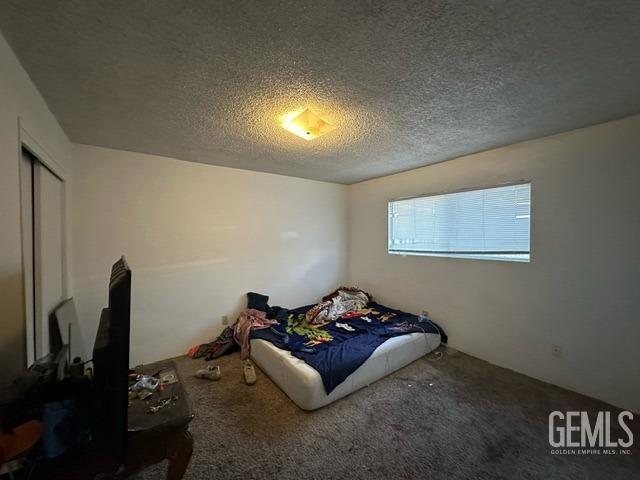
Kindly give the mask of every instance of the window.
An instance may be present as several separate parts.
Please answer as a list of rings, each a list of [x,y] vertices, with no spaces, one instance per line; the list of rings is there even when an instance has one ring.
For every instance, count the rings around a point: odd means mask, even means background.
[[[393,254],[438,256],[447,257],[517,261],[528,262],[530,258],[530,217],[531,183],[521,183],[512,185],[389,201],[388,251]]]

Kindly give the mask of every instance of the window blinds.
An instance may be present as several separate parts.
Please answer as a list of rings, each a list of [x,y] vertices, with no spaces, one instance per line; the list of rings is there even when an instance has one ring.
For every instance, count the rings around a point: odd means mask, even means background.
[[[400,200],[389,201],[388,249],[390,253],[410,254],[522,261],[529,261],[530,249],[530,218],[531,186],[530,182],[513,185],[472,190]]]

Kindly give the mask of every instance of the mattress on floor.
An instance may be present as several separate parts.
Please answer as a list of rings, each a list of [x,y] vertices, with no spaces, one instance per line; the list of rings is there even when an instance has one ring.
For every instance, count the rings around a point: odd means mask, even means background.
[[[378,380],[434,350],[441,344],[440,335],[429,333],[413,333],[391,338],[378,347],[367,360],[328,395],[325,391],[320,374],[301,359],[295,357],[288,351],[278,348],[268,341],[257,339],[251,339],[251,356],[255,363],[303,410],[313,410],[326,405]]]

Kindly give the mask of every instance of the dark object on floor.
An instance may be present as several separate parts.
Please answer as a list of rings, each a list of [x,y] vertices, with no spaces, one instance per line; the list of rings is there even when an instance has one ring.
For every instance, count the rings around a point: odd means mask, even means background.
[[[183,357],[176,359],[193,404],[196,416],[190,427],[195,439],[194,454],[183,480],[236,479],[274,479],[283,480],[316,479],[392,480],[399,479],[603,479],[640,479],[640,419],[636,416],[630,426],[636,439],[630,455],[551,455],[548,440],[548,418],[551,411],[588,411],[591,418],[600,410],[611,411],[612,419],[620,410],[610,405],[536,380],[449,349],[442,349],[445,353],[440,361],[430,361],[431,355],[420,359],[371,385],[332,404],[310,413],[300,409],[257,368],[257,384],[248,389],[242,380],[242,366],[237,353],[218,360],[225,372],[225,381],[214,385],[186,375],[207,363]],[[166,466],[158,465],[136,475],[135,480],[155,480],[162,477]]]
[[[193,442],[189,429],[189,422],[194,418],[186,389],[175,363],[171,361],[165,361],[138,367],[136,373],[151,375],[174,369],[178,382],[164,384],[163,392],[157,391],[147,400],[133,400],[128,410],[128,428],[126,432],[126,450],[122,460],[110,449],[94,445],[87,445],[84,450],[77,450],[51,461],[37,464],[33,479],[47,479],[82,480],[94,478],[125,478],[147,467],[168,459],[167,480],[180,480],[188,464],[193,450]],[[165,404],[151,415],[149,413],[151,407],[156,407],[160,404]]]
[[[208,361],[219,358],[223,355],[231,353],[239,348],[234,339],[234,332],[232,327],[227,326],[217,338],[213,342],[202,344],[189,353],[192,359],[204,358]]]

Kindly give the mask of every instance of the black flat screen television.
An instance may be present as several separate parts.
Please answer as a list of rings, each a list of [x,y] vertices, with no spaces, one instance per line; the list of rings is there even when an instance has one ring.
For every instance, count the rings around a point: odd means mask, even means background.
[[[108,306],[102,312],[93,350],[94,382],[97,411],[96,439],[106,447],[110,449],[115,456],[124,458],[126,448],[128,413],[128,389],[130,321],[131,271],[123,255],[112,267],[109,285]]]

